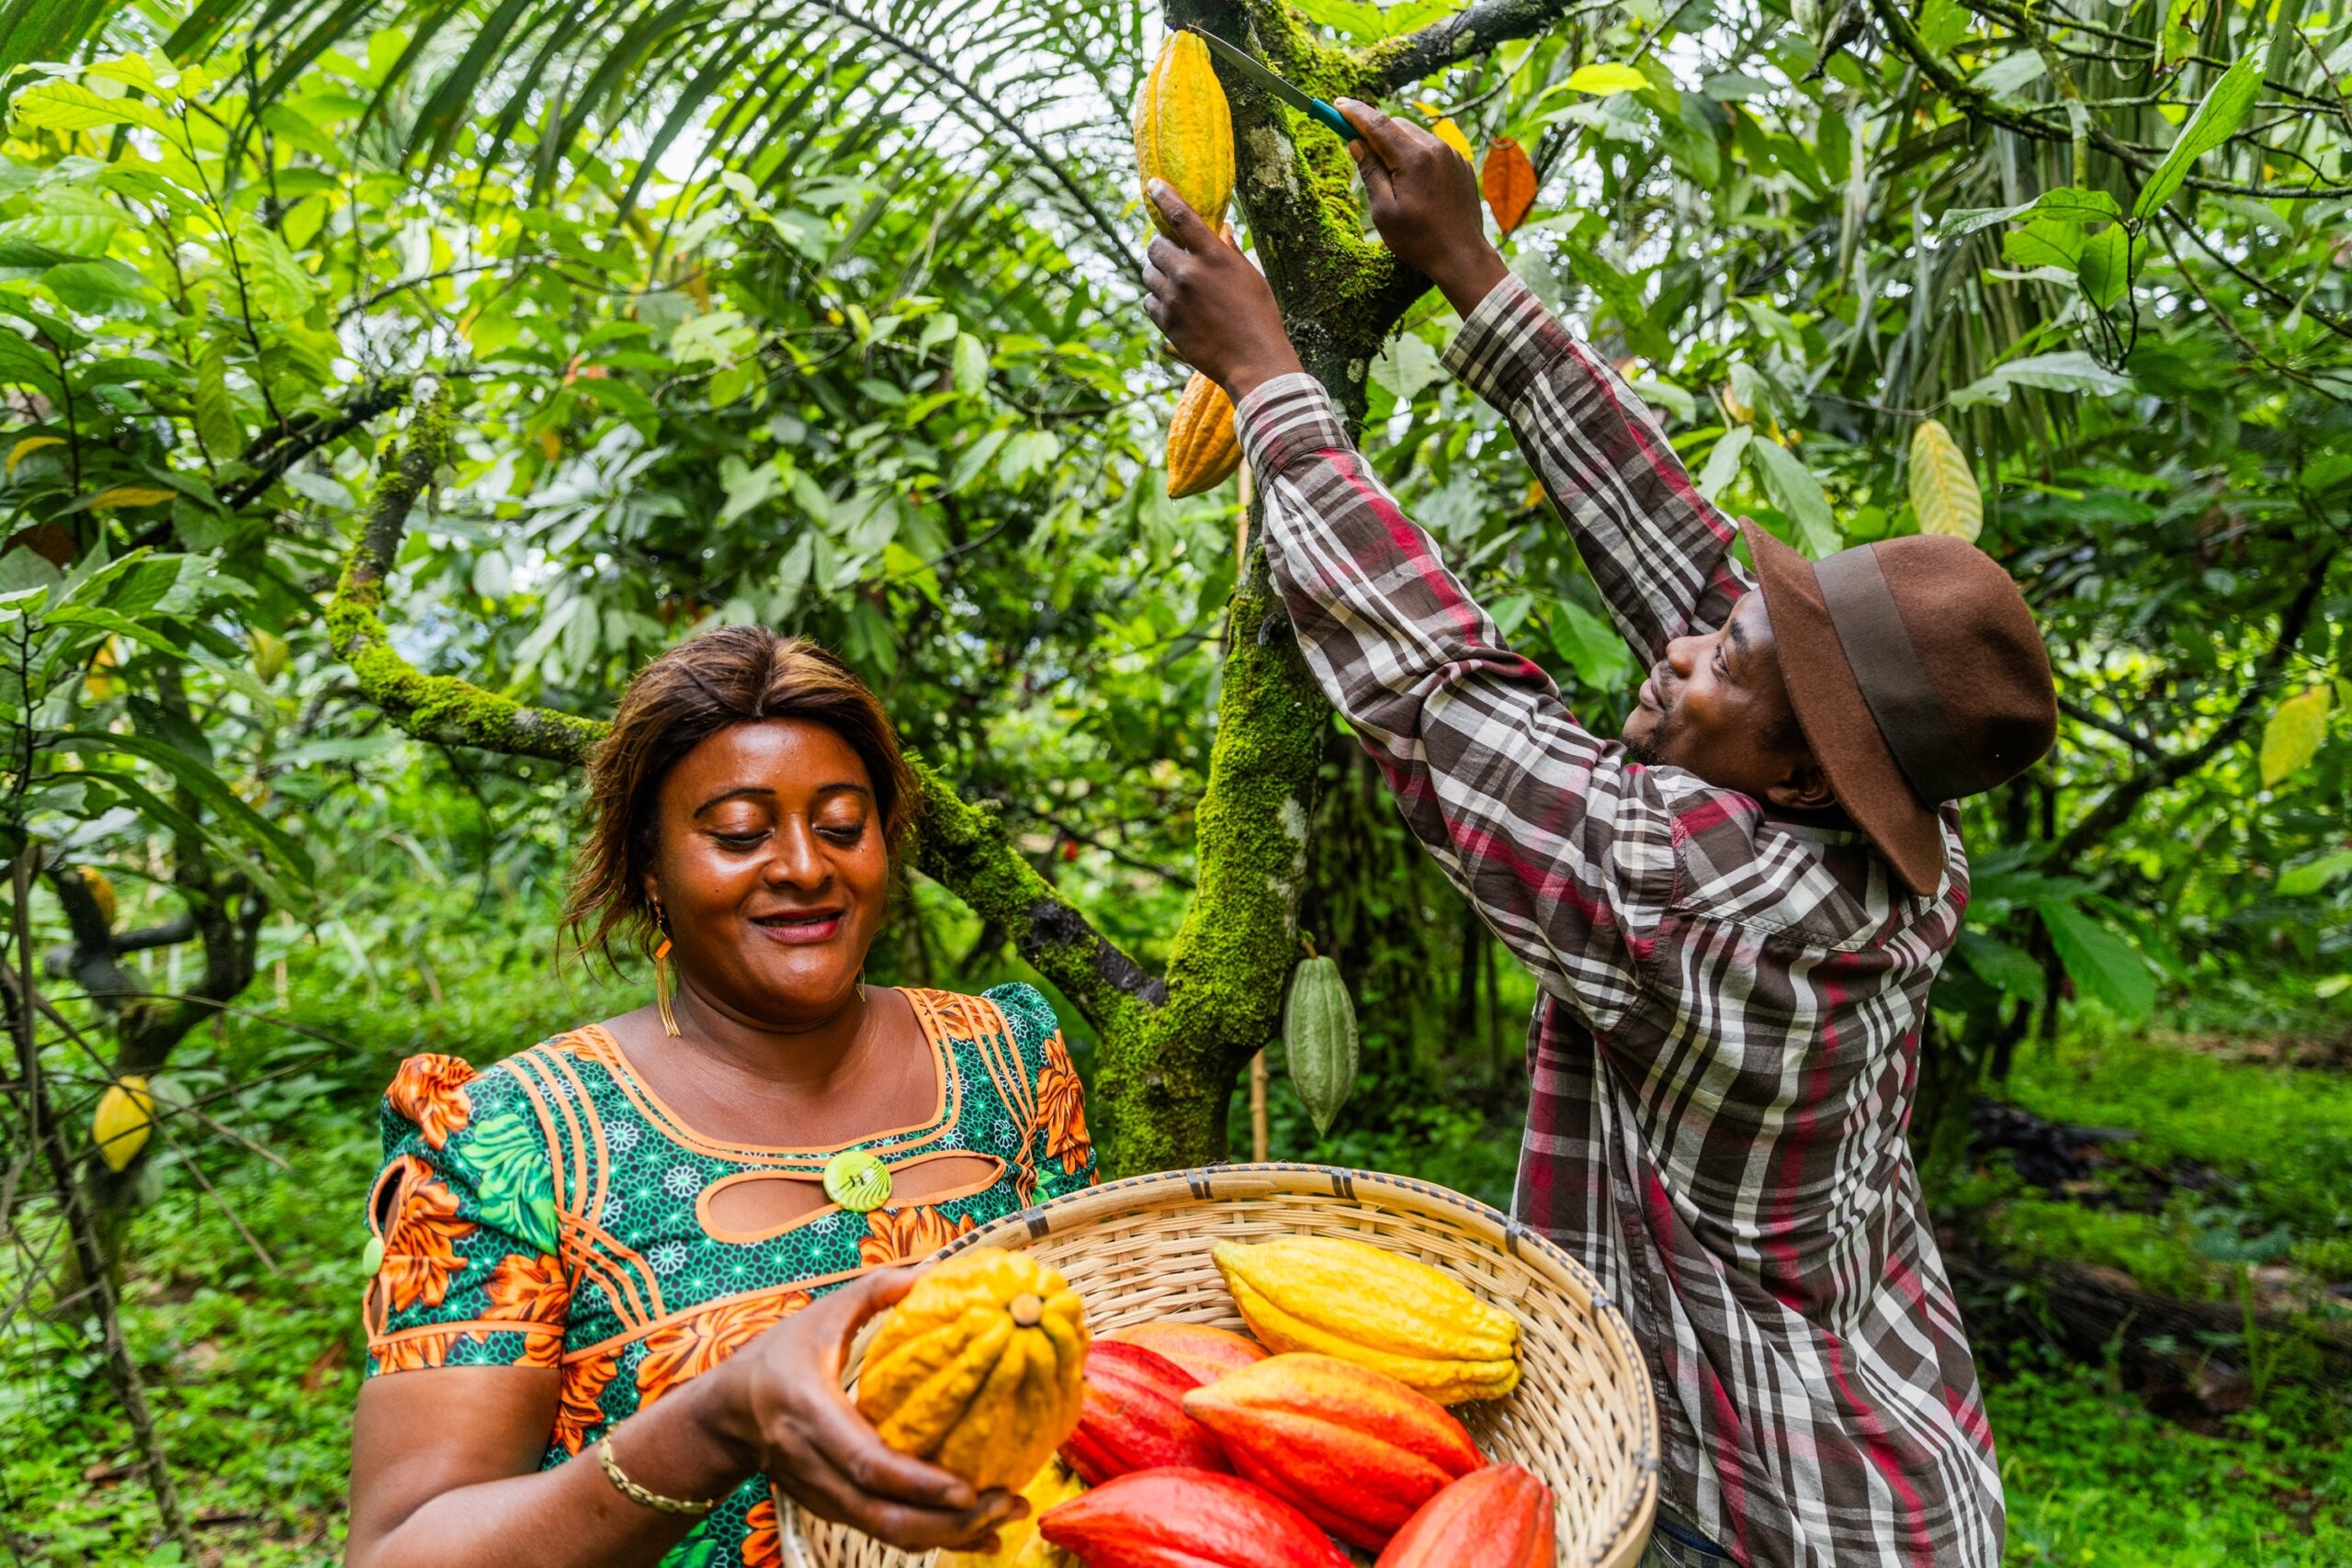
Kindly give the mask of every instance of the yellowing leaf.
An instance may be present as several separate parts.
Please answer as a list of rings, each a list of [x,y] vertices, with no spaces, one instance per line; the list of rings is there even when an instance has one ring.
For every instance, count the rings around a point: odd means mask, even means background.
[[[171,501],[176,493],[173,489],[127,484],[110,487],[91,497],[87,506],[92,510],[137,507],[157,504]]]
[[[2272,787],[2311,762],[2324,739],[2332,691],[2326,683],[2318,683],[2278,704],[2266,725],[2259,750],[2260,778],[2264,788]]]
[[[1982,530],[1982,502],[1979,489],[1965,457],[1949,430],[1939,421],[1928,418],[1917,426],[1911,445],[1908,492],[1922,534],[1947,535],[1973,544]]]
[[[152,1134],[154,1102],[145,1077],[128,1074],[103,1092],[93,1113],[92,1136],[101,1156],[111,1171],[120,1173],[146,1145]]]
[[[1499,137],[1490,143],[1481,176],[1482,191],[1501,233],[1508,234],[1523,221],[1538,193],[1538,178],[1530,158],[1519,142],[1510,137]]]
[[[1468,163],[1476,164],[1474,152],[1466,137],[1452,118],[1440,118],[1430,129],[1437,138]]]
[[[6,472],[12,479],[18,465],[24,458],[43,448],[64,444],[64,438],[51,435],[36,435],[21,438],[12,446],[6,459]]]
[[[1579,67],[1565,83],[1569,89],[1604,96],[1643,89],[1650,85],[1646,76],[1634,66],[1615,62],[1600,62]]]

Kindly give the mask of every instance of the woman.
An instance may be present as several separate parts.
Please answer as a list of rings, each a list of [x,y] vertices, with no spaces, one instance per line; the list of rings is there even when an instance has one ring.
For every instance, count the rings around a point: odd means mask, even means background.
[[[355,1423],[349,1562],[357,1568],[411,1564],[753,1564],[781,1562],[777,1494],[906,1549],[983,1545],[1026,1505],[887,1450],[840,1393],[840,1367],[858,1324],[905,1293],[912,1275],[899,1267],[982,1223],[1091,1181],[1080,1091],[1047,1002],[1026,985],[968,997],[865,984],[916,788],[880,704],[842,664],[806,643],[733,626],[699,637],[653,661],[631,683],[589,770],[594,829],[581,855],[566,925],[608,958],[616,936],[640,938],[655,954],[656,1003],[547,1041],[480,1073],[453,1056],[415,1056],[401,1066],[381,1111],[387,1160],[368,1209],[382,1257],[368,1292],[368,1369]]]

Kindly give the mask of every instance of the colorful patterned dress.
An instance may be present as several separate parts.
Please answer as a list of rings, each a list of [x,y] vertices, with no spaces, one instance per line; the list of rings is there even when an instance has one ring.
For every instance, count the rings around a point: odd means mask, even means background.
[[[606,1031],[593,1025],[544,1042],[480,1072],[452,1055],[415,1055],[402,1064],[380,1111],[386,1163],[371,1194],[368,1221],[383,1251],[365,1300],[368,1377],[447,1365],[560,1368],[560,1401],[542,1469],[567,1462],[624,1417],[718,1363],[813,1297],[875,1267],[919,1258],[978,1224],[1091,1183],[1095,1169],[1080,1088],[1050,1006],[1034,987],[1013,983],[976,997],[906,988],[939,1067],[939,1100],[925,1122],[842,1146],[871,1151],[896,1173],[933,1159],[986,1157],[998,1167],[993,1180],[864,1214],[830,1204],[764,1232],[733,1233],[709,1220],[708,1200],[727,1184],[780,1175],[815,1180],[837,1149],[725,1145],[696,1134],[636,1076]],[[782,1562],[776,1509],[763,1478],[752,1477],[665,1557],[665,1568],[752,1568]]]

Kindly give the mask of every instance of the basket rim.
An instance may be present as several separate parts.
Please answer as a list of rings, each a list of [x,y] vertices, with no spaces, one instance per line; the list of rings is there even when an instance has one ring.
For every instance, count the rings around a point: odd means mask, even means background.
[[[1658,1419],[1656,1393],[1648,1364],[1625,1316],[1589,1268],[1540,1231],[1473,1197],[1436,1183],[1385,1172],[1295,1161],[1227,1164],[1159,1171],[1092,1185],[1004,1215],[958,1237],[923,1261],[936,1262],[973,1247],[1039,1241],[1102,1219],[1160,1207],[1210,1204],[1224,1199],[1268,1197],[1287,1191],[1354,1202],[1369,1190],[1405,1211],[1435,1210],[1472,1223],[1498,1249],[1590,1303],[1590,1314],[1627,1376],[1636,1484],[1611,1536],[1619,1543],[1655,1515],[1659,1482]]]

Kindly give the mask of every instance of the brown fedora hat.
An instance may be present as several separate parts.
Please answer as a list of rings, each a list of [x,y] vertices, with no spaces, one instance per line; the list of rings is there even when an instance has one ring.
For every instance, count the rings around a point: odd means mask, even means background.
[[[1945,536],[1911,536],[1849,548],[1812,563],[1750,521],[1743,525],[1794,714],[1839,803],[1915,893],[1931,894],[1939,884],[1946,858],[1937,811],[1941,803],[1992,789],[2021,773],[2046,752],[2056,734],[2055,694],[2046,652],[2030,611],[2008,572],[1971,544]]]

